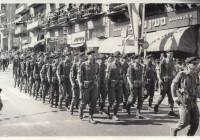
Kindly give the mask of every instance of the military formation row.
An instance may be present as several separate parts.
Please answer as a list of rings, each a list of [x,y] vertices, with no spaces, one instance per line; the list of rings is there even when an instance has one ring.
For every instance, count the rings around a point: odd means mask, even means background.
[[[161,58],[159,63],[157,65],[150,54],[144,62],[139,56],[132,55],[134,56],[121,55],[118,51],[113,55],[106,58],[104,55],[96,55],[94,51],[90,51],[86,53],[84,52],[71,54],[69,53],[64,55],[60,54],[41,53],[37,54],[33,53],[28,55],[18,53],[13,62],[13,73],[15,84],[20,90],[24,90],[37,99],[38,98],[42,98],[44,103],[46,100],[46,96],[49,95],[50,97],[49,103],[53,106],[58,106],[61,110],[63,107],[63,102],[65,103],[64,108],[68,109],[73,114],[75,107],[79,110],[79,115],[80,119],[83,119],[83,112],[87,104],[89,107],[89,118],[90,123],[96,123],[92,116],[95,114],[97,102],[99,103],[100,111],[106,113],[109,117],[118,122],[118,111],[121,103],[129,115],[131,112],[131,106],[137,102],[136,118],[142,119],[141,111],[143,103],[143,101],[149,97],[149,109],[152,109],[156,113],[158,112],[159,106],[167,94],[170,107],[168,115],[178,117],[173,111],[174,105],[174,100],[172,94],[171,85],[179,88],[175,89],[178,90],[187,87],[177,87],[183,84],[174,84],[180,82],[185,84],[186,76],[177,82],[172,82],[175,76],[179,74],[183,67],[175,63],[171,54],[172,53],[167,53],[167,55]],[[160,93],[159,99],[152,108],[156,82],[158,85]],[[194,135],[196,131],[193,127],[190,135]],[[181,129],[180,127],[174,130],[174,133]],[[184,102],[178,104],[184,106]],[[192,86],[197,87],[195,82]],[[108,100],[108,105],[106,104],[106,100]],[[193,62],[192,59],[188,63]]]

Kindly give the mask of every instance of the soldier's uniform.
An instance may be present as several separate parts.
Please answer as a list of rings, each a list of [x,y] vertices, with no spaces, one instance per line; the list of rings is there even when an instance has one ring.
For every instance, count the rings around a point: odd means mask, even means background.
[[[17,56],[13,61],[13,72],[14,82],[14,86],[15,88],[17,84],[18,86],[19,73],[20,69],[19,71],[20,67],[20,59],[18,55]]]
[[[49,64],[49,62],[46,62],[42,67],[40,73],[41,85],[40,90],[42,91],[40,91],[42,95],[43,103],[45,103],[46,96],[48,93],[49,88],[49,84],[48,80],[47,75]],[[49,59],[47,57],[44,59]]]
[[[50,102],[52,108],[54,104],[56,108],[58,106],[59,96],[59,85],[57,75],[56,73],[58,64],[58,60],[55,60],[55,62],[53,64],[49,65],[47,75],[48,81],[50,85],[50,90],[49,88],[50,96]],[[58,59],[58,57],[60,56],[56,55],[51,57],[55,58],[53,59]]]
[[[179,106],[179,113],[180,117],[179,121],[175,127],[173,128],[171,128],[171,135],[175,136],[178,134],[176,133],[189,125],[190,125],[189,129],[187,133],[188,136],[194,136],[198,128],[199,124],[199,110],[197,104],[197,98],[198,92],[197,87],[199,84],[199,79],[197,75],[198,75],[195,71],[194,69],[190,71],[192,72],[187,72],[187,70],[179,72],[174,79],[172,83],[172,87],[171,89],[174,96],[179,98],[176,101],[176,102]],[[194,63],[196,66],[195,57],[192,57],[185,60],[188,63]]]
[[[29,94],[32,95],[33,94],[35,89],[34,86],[35,80],[33,76],[34,68],[36,64],[36,62],[34,54],[32,54],[32,57],[29,64],[30,70],[29,83],[28,87],[29,91]]]
[[[65,59],[64,61],[59,63],[57,70],[57,75],[59,82],[59,86],[61,97],[60,95],[60,100],[59,104],[60,102],[59,108],[62,108],[62,103],[65,98],[65,107],[68,108],[69,104],[70,106],[72,96],[71,89],[70,76],[69,78],[70,74],[71,63],[69,59],[69,57],[66,61]],[[65,58],[64,54],[63,57]]]
[[[42,57],[41,58],[42,53],[40,56],[40,58],[39,62],[35,63],[33,72],[34,84],[34,91],[33,96],[35,96],[36,101],[39,95],[39,91],[41,82],[40,76],[40,72],[44,63]]]
[[[133,103],[135,103],[136,100],[138,100],[137,104],[137,108],[136,117],[141,118],[140,112],[142,107],[142,86],[143,80],[142,82],[143,67],[139,62],[135,62],[131,64],[130,65],[127,72],[127,77],[129,81],[130,93],[129,98],[128,96],[127,109],[127,110],[130,115],[130,108]],[[138,59],[136,55],[134,58],[137,59]]]
[[[158,77],[159,77],[160,85],[160,96],[157,102],[154,107],[154,112],[157,113],[158,111],[159,106],[162,102],[164,98],[166,95],[167,93],[168,98],[168,102],[170,106],[170,113],[169,111],[168,115],[175,116],[177,115],[173,112],[174,102],[174,101],[172,97],[171,90],[170,91],[171,87],[172,80],[174,75],[173,75],[175,70],[174,65],[174,63],[172,59],[169,59],[168,61],[165,59],[163,59],[160,64],[160,69]]]
[[[101,62],[97,63],[99,64],[99,77],[98,75],[99,79],[99,91],[100,95],[99,93],[100,97],[99,100],[100,100],[99,102],[100,110],[103,111],[105,106],[105,101],[107,96],[106,85],[105,74],[106,76],[106,66],[104,60],[104,56],[99,56],[99,59],[101,59]]]
[[[142,100],[145,100],[149,95],[149,107],[152,107],[153,100],[155,88],[155,82],[156,82],[158,78],[157,77],[156,69],[155,64],[154,66],[152,62],[150,59],[147,65],[145,65],[144,75],[144,79],[146,94],[144,94],[144,99]],[[146,58],[150,58],[153,56],[149,56]]]
[[[23,59],[20,65],[21,65],[21,71],[20,84],[20,91],[22,91],[22,88],[26,88],[25,87],[27,83],[26,79],[27,81],[26,68],[26,56],[21,59]]]
[[[107,83],[106,84],[106,88],[108,92],[108,99],[109,103],[108,108],[108,114],[110,117],[110,109],[112,108],[114,109],[114,113],[113,120],[119,121],[118,120],[117,115],[120,103],[122,103],[123,99],[122,85],[123,81],[123,75],[122,68],[120,62],[118,62],[112,61],[108,66],[106,72],[106,79]],[[118,51],[114,53],[115,60],[116,59],[118,59],[120,55],[120,51],[119,53]]]
[[[89,105],[89,109],[90,121],[91,123],[95,123],[95,121],[93,121],[93,116],[95,109],[98,97],[98,91],[97,87],[98,87],[97,83],[98,69],[98,64],[95,62],[91,62],[87,61],[82,63],[78,72],[78,76],[81,86],[80,84],[81,96],[80,113],[80,119],[84,118],[83,117],[83,111],[88,103]],[[86,54],[91,55],[95,52],[91,51]]]
[[[70,109],[71,114],[73,114],[74,106],[78,104],[80,99],[80,89],[78,81],[78,71],[82,63],[83,59],[82,57],[83,57],[85,53],[83,52],[84,53],[80,53],[79,55],[79,59],[78,62],[75,61],[72,66],[71,68],[70,75],[70,79],[72,87],[72,100],[71,104]],[[75,58],[76,56],[77,55],[78,55],[77,53],[76,55],[75,53]]]
[[[123,55],[122,59],[123,58],[124,59],[122,63],[121,62],[122,67],[123,77],[123,82],[122,86],[123,94],[123,109],[127,108],[126,107],[126,105],[128,98],[128,84],[126,74],[127,76],[127,71],[129,66],[127,62],[127,55]]]

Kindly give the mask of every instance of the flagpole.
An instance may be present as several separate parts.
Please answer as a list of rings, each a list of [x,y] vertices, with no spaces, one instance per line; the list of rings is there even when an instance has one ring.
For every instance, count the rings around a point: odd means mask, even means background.
[[[143,41],[144,37],[144,29],[145,15],[145,5],[143,2],[141,6],[142,6],[142,12],[141,10],[142,14],[141,12],[141,20],[142,18],[141,22],[140,33],[140,39],[142,39]],[[139,46],[139,51],[141,52],[142,47],[142,43],[140,43]],[[146,57],[146,49],[144,49],[144,61]]]

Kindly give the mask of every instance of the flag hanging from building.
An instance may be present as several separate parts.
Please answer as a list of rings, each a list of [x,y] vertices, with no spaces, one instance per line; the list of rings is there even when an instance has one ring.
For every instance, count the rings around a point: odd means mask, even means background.
[[[140,4],[138,3],[129,3],[128,6],[129,16],[132,29],[133,35],[135,41],[134,42],[134,46],[137,47],[138,47],[139,30],[139,27],[141,24],[140,11],[139,13],[140,9]]]

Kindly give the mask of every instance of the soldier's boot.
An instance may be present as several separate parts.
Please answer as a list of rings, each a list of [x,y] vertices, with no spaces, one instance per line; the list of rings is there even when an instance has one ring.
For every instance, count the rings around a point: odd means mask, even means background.
[[[44,92],[45,91],[42,91],[42,96],[43,102],[44,104],[46,100],[46,96]]]
[[[60,100],[59,107],[57,108],[62,109],[63,109],[62,105],[63,101],[62,97]]]
[[[22,92],[22,84],[20,84],[20,92]]]
[[[136,118],[139,119],[143,119],[145,118],[141,115],[140,110],[137,109],[136,114]]]
[[[172,116],[178,118],[180,117],[172,110],[171,109],[168,113],[168,116]]]
[[[127,105],[126,107],[128,115],[131,115],[131,105]]]
[[[109,105],[107,108],[107,114],[110,119],[111,117],[110,112],[111,108]]]
[[[76,107],[76,109],[79,109],[80,103],[80,98],[77,102]]]
[[[79,113],[79,117],[82,121],[83,117],[83,109],[84,108],[80,107]]]
[[[118,115],[113,115],[112,118],[113,121],[120,121],[120,119],[116,116]]]
[[[153,99],[151,98],[149,98],[149,103],[148,110],[151,111],[153,110],[152,105]]]
[[[69,104],[70,104],[70,100],[68,99],[66,99],[65,102],[65,107],[66,111],[70,111]]]
[[[96,124],[97,122],[93,119],[93,115],[90,115],[89,118],[89,122],[92,124]]]
[[[154,113],[158,113],[158,107],[160,106],[156,105],[154,107]]]
[[[71,103],[70,110],[70,114],[73,115],[74,107],[74,103]]]
[[[170,136],[177,136],[177,132],[179,132],[174,128],[170,128]]]

